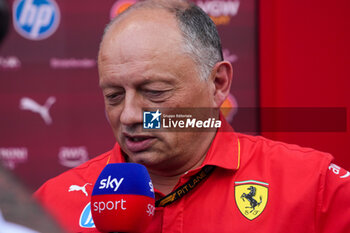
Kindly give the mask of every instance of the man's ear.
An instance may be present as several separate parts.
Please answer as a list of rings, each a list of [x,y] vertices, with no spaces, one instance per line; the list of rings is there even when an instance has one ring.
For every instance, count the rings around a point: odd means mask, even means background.
[[[223,61],[216,63],[216,64],[213,69],[211,75],[211,80],[214,85],[215,89],[214,94],[214,100],[216,107],[220,107],[227,97],[230,91],[232,80],[233,69],[231,63],[227,61]]]

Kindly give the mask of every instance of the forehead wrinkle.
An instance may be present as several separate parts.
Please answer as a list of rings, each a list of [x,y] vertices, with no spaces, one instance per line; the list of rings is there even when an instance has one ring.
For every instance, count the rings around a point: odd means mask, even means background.
[[[192,63],[194,64],[193,60],[189,57],[183,54],[175,59],[178,60],[175,69],[172,63],[168,63],[168,61],[163,61],[162,58],[163,54],[147,53],[149,54],[149,58],[145,60],[143,59],[136,59],[122,63],[117,62],[108,56],[101,56],[101,59],[99,65],[100,70],[103,70],[103,75],[100,71],[100,80],[105,79],[102,81],[117,84],[119,80],[123,79],[129,82],[133,81],[139,83],[145,81],[149,79],[158,80],[164,79],[165,80],[175,80],[190,73],[193,75],[197,75],[196,70],[189,67],[185,68],[187,64]],[[175,54],[172,56],[176,56],[179,54]]]
[[[158,51],[159,50],[154,51],[146,47],[142,50],[149,52],[141,52],[137,57],[133,56],[124,55],[124,52],[118,53],[118,56],[113,56],[120,50],[118,47],[117,51],[110,50],[101,52],[99,58],[99,70],[109,74],[108,75],[114,74],[118,74],[122,76],[126,73],[129,74],[140,72],[139,76],[142,74],[147,74],[151,71],[150,77],[157,73],[170,73],[174,69],[172,63],[165,59],[169,52],[170,51],[175,50],[174,52],[171,52],[172,56],[176,57],[180,55],[179,59],[177,59],[181,61],[176,65],[180,68],[179,64],[181,64],[184,59],[183,54],[177,53],[175,48],[165,51],[164,50]]]
[[[121,64],[110,62],[102,64],[101,63],[101,68],[103,68],[104,75],[100,74],[105,78],[126,78],[137,77],[142,76],[140,71],[143,71],[145,66],[147,66],[146,64],[140,66],[140,62],[137,63],[133,62],[129,62]]]

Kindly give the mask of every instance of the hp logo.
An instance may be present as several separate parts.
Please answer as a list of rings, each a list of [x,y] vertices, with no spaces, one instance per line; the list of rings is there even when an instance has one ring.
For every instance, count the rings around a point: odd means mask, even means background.
[[[60,14],[58,6],[54,0],[15,0],[13,7],[13,20],[14,26],[17,32],[22,36],[28,39],[33,40],[40,40],[45,39],[52,35],[56,30],[59,24],[60,18]]]

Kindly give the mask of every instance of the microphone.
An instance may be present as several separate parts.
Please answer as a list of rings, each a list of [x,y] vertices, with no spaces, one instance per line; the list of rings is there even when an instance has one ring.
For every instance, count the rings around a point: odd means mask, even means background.
[[[103,169],[94,186],[91,198],[91,212],[93,220],[97,229],[103,232],[140,232],[144,231],[152,220],[155,209],[155,198],[153,186],[150,177],[146,168],[142,165],[134,163],[112,163],[114,164],[109,164]]]

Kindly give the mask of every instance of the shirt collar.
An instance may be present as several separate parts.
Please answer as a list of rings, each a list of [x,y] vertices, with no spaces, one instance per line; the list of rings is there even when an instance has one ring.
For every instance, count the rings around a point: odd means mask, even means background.
[[[205,159],[201,167],[208,165],[212,165],[226,169],[233,170],[238,170],[240,163],[240,144],[237,136],[230,125],[225,119],[221,113],[220,118],[222,125],[218,130],[214,139],[208,151]]]
[[[120,147],[118,143],[117,142],[112,150],[111,156],[109,158],[107,162],[107,164],[112,163],[125,163],[126,161],[123,155]]]

